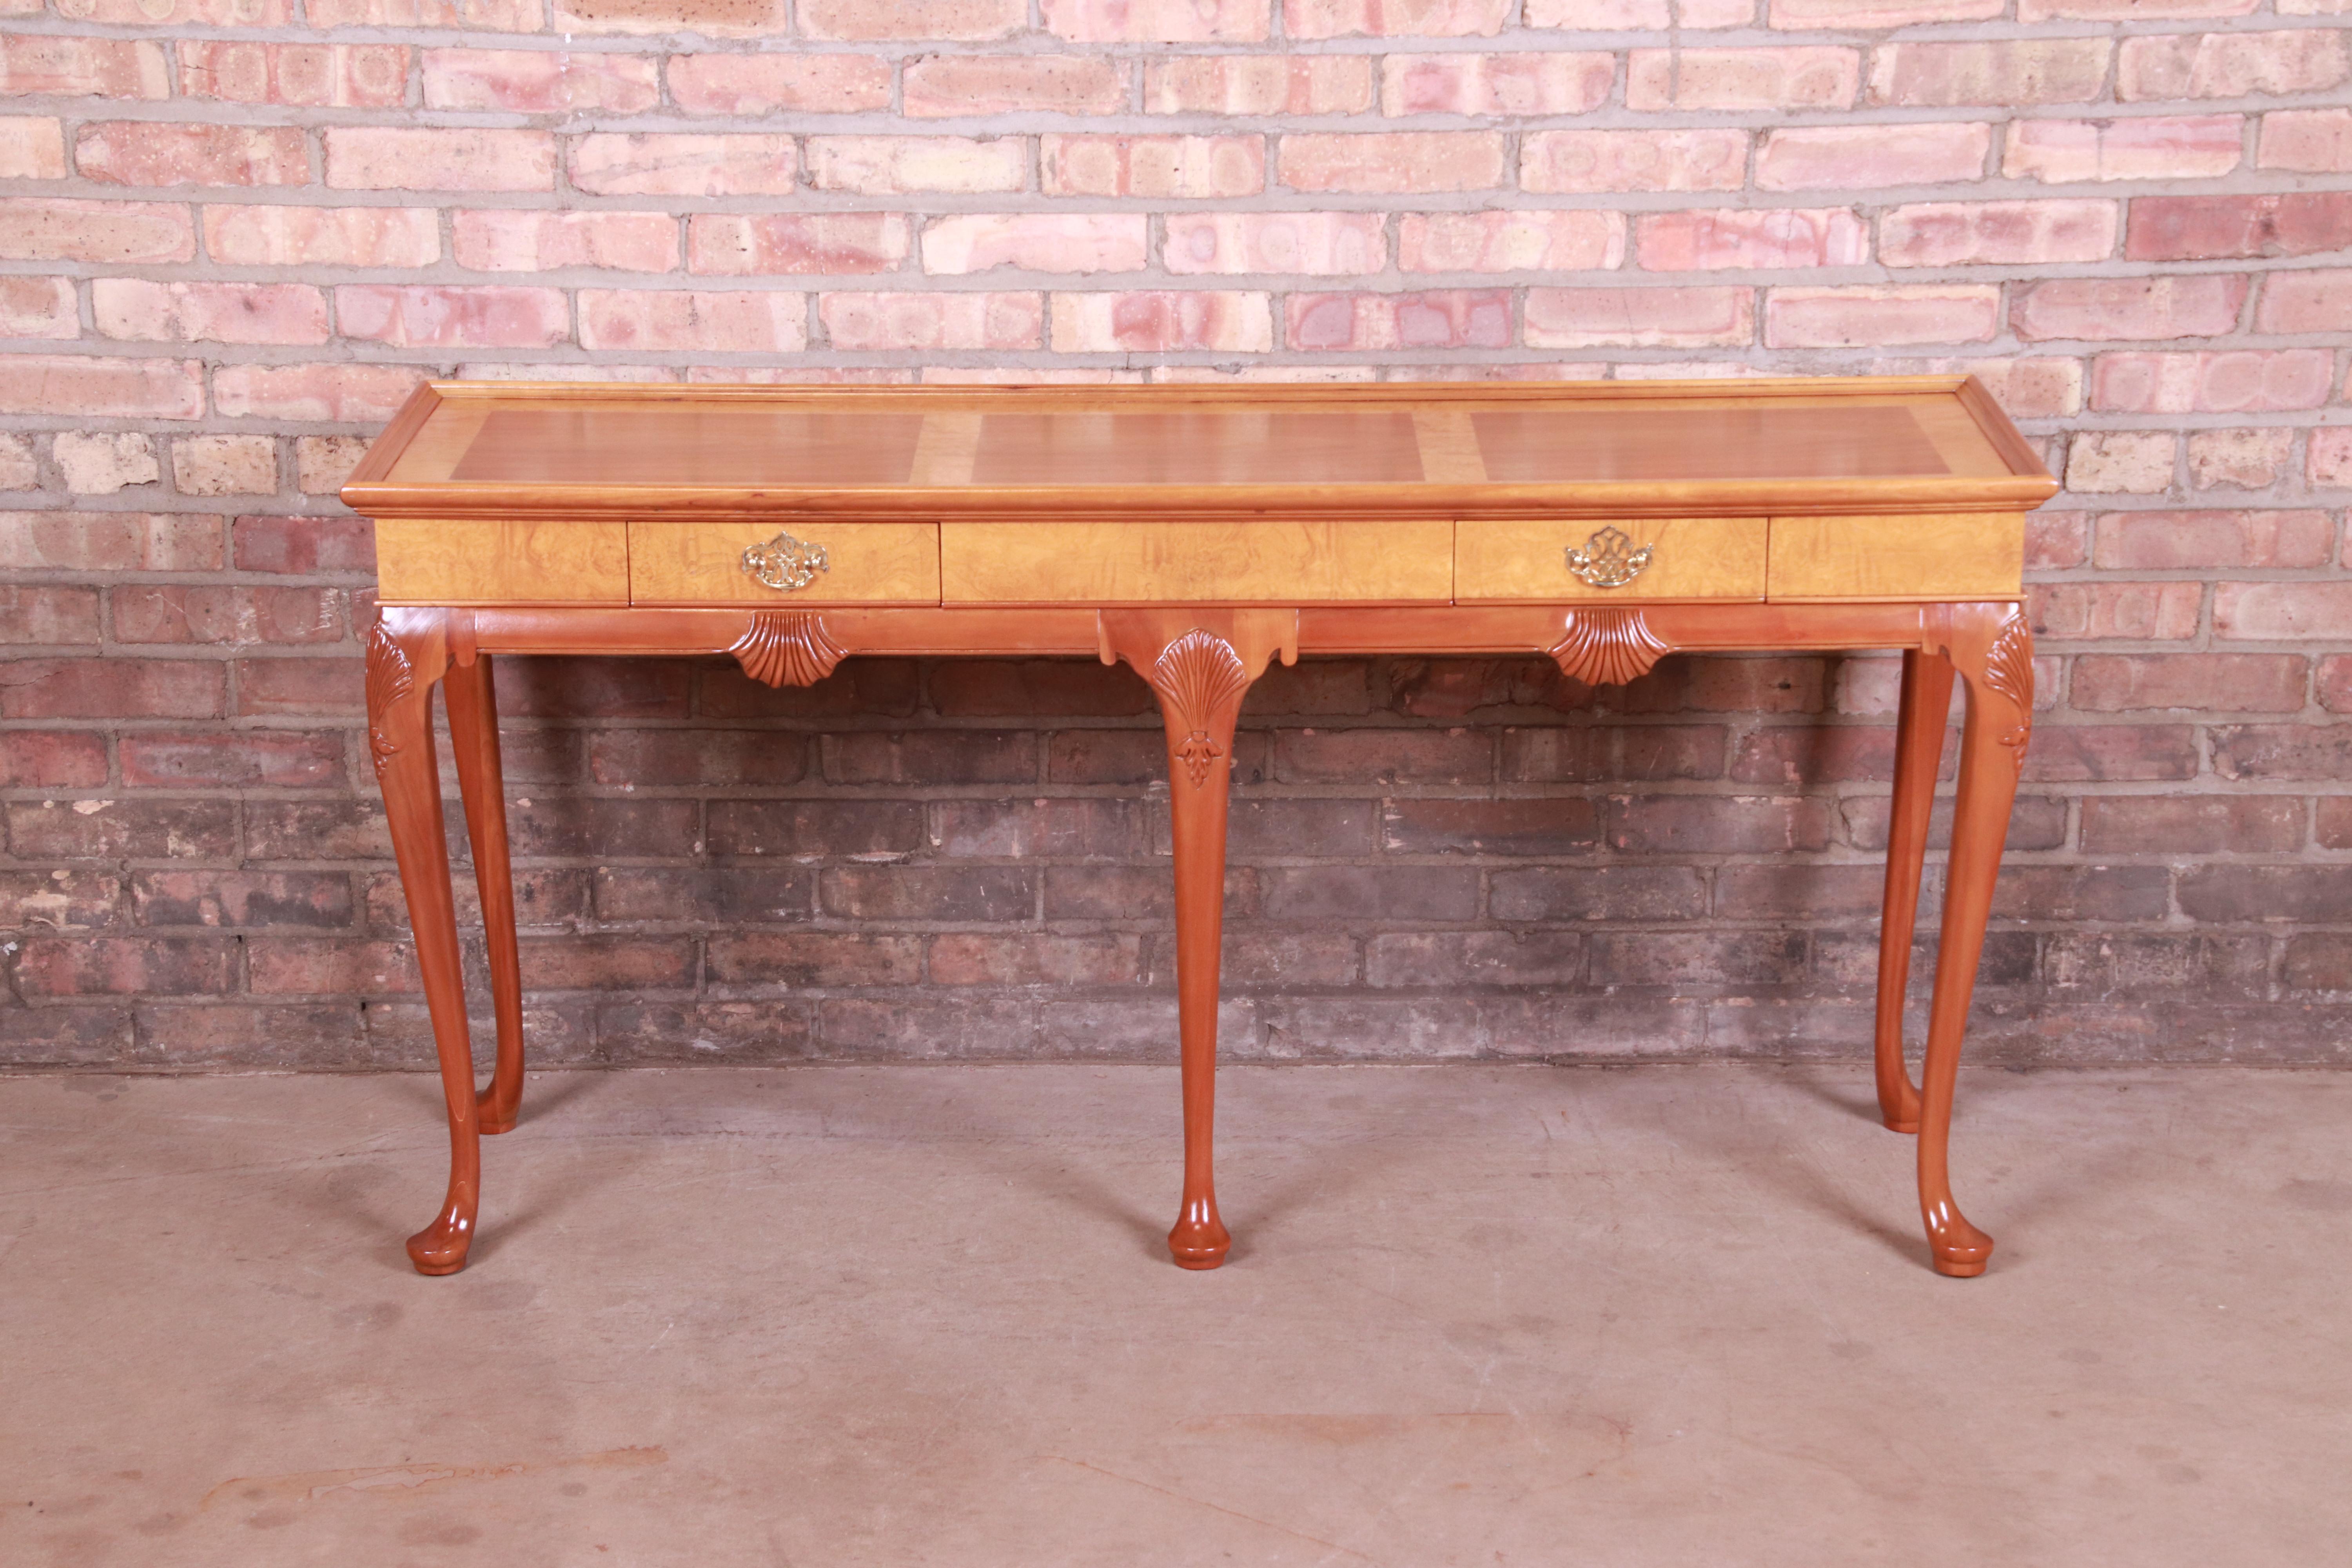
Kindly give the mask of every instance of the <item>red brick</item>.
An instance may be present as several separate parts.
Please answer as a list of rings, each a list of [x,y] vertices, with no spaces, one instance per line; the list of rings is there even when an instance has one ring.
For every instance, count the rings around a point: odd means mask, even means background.
[[[2315,682],[2321,705],[2332,713],[2352,714],[2352,656],[2332,655],[2319,659],[2315,674]]]
[[[60,120],[44,116],[11,116],[0,119],[0,179],[62,179],[68,174]]]
[[[1616,57],[1600,52],[1546,51],[1496,54],[1389,55],[1382,63],[1381,113],[1390,119],[1425,113],[1475,116],[1559,115],[1588,113],[1607,101],[1614,85]]]
[[[2214,635],[2224,640],[2326,641],[2341,637],[2347,627],[2352,627],[2352,582],[2226,582],[2216,584],[2213,613]]]
[[[1664,110],[1844,110],[1852,107],[1860,86],[1861,55],[1854,49],[1824,46],[1790,47],[1696,49],[1633,49],[1628,57],[1626,107],[1638,111]]]
[[[1493,37],[1505,26],[1510,8],[1509,0],[1285,0],[1284,31],[1292,39],[1319,39],[1357,36],[1392,37]]]
[[[1171,272],[1181,274],[1268,273],[1322,276],[1381,271],[1387,259],[1384,220],[1378,213],[1213,213],[1168,215],[1162,262]]]
[[[93,319],[100,333],[113,338],[156,342],[207,341],[219,342],[302,345],[323,343],[329,339],[325,297],[318,289],[299,284],[269,284],[161,282],[130,279],[99,279],[91,284]]]
[[[239,942],[229,939],[81,936],[71,938],[36,938],[26,942],[16,964],[16,987],[27,997],[226,994],[236,988]]]
[[[240,716],[356,715],[363,712],[363,675],[358,658],[319,658],[242,659],[235,662],[236,712]]]
[[[1755,331],[1754,291],[1742,287],[1528,289],[1525,304],[1525,341],[1529,347],[1633,346],[1654,347],[1739,346],[1752,342]]]
[[[2333,849],[2352,849],[2352,795],[2320,796],[2315,803],[2315,840],[2322,847]]]
[[[1825,797],[1658,795],[1612,798],[1607,805],[1605,840],[1611,848],[1622,853],[1745,854],[1819,851],[1830,842],[1835,804]]]
[[[1052,348],[1060,353],[1148,352],[1188,349],[1262,353],[1273,348],[1273,327],[1268,296],[1256,292],[1137,291],[1058,294],[1052,300]]]
[[[0,279],[0,337],[69,339],[80,337],[78,298],[73,283],[69,279],[17,276]]]
[[[1008,37],[1027,26],[1027,0],[801,0],[794,9],[801,31],[809,37],[849,41],[907,39],[982,41]]]
[[[2309,438],[2306,476],[2312,486],[2326,488],[2352,488],[2352,426],[2332,426],[2313,431]]]
[[[608,52],[438,48],[423,51],[422,70],[425,106],[432,109],[549,113],[636,113],[658,105],[661,93],[653,58]]]
[[[130,359],[87,356],[16,354],[0,360],[0,413],[189,420],[204,416],[202,366],[198,362],[155,358]]]
[[[722,195],[788,194],[796,188],[797,159],[792,137],[773,134],[637,134],[595,133],[580,137],[571,147],[569,164],[571,182],[582,191],[603,195]]]
[[[1405,272],[1571,270],[1612,269],[1622,264],[1626,244],[1626,219],[1621,213],[1582,210],[1537,211],[1490,210],[1477,213],[1405,213],[1399,224],[1399,268]],[[1334,215],[1336,218],[1360,222],[1373,215]],[[1268,268],[1272,270],[1310,270],[1299,268]],[[1177,220],[1170,219],[1172,237]]]
[[[1879,259],[1887,267],[1942,267],[1981,264],[2025,265],[2105,260],[2113,254],[2118,226],[2117,204],[2098,199],[1913,204],[1888,208],[1879,218]]]
[[[1231,116],[1261,115],[1340,114],[1367,110],[1373,102],[1373,59],[1363,56],[1191,56],[1147,62],[1144,93],[1145,108],[1152,113],[1198,113]]]
[[[2341,333],[2352,330],[2352,268],[2273,272],[2265,277],[2255,317],[2256,331],[2270,333]]]
[[[17,196],[0,200],[0,258],[132,263],[186,262],[195,256],[194,226],[187,207],[165,204]]]
[[[435,286],[344,285],[335,289],[335,312],[342,336],[375,341],[401,347],[501,346],[546,347],[563,342],[570,336],[569,302],[561,289],[499,286],[464,287]]]
[[[437,215],[430,208],[268,206],[208,205],[202,210],[205,247],[213,261],[234,266],[362,266],[383,268],[430,266],[441,258]]]
[[[232,529],[235,568],[243,572],[295,575],[373,574],[375,567],[372,525],[367,520],[349,517],[296,517],[257,515],[237,517]]]
[[[2025,568],[2028,573],[2068,570],[2087,563],[2090,534],[2090,514],[2084,512],[2043,510],[2028,516]]]
[[[344,766],[345,737],[341,731],[310,734],[279,731],[215,731],[180,733],[142,731],[124,735],[119,742],[123,784],[131,786],[245,788],[261,786],[340,788],[350,784]]]
[[[2048,280],[2025,286],[2011,307],[2011,325],[2018,337],[2030,342],[2066,339],[2155,339],[2220,336],[2236,329],[2248,289],[2248,279],[2241,274],[2200,274],[2142,279],[2071,279]]]
[[[472,270],[537,272],[572,267],[647,272],[674,270],[678,261],[677,221],[667,214],[633,212],[460,210],[452,216],[452,250],[457,264]]]
[[[47,861],[135,858],[221,859],[237,853],[236,802],[211,797],[207,799],[41,801],[5,805],[11,851],[20,858]],[[99,776],[92,784],[104,783],[103,749],[96,758]],[[42,731],[12,731],[14,736]]]
[[[303,184],[310,178],[304,132],[297,129],[138,121],[114,121],[84,125],[76,140],[75,163],[82,176],[93,182],[134,186],[207,185],[230,186]]]
[[[265,27],[284,26],[292,22],[292,0],[66,0],[57,7],[61,14],[76,21],[107,26],[174,27],[205,26]]]
[[[87,572],[205,572],[220,570],[224,558],[220,519],[210,517],[122,513],[0,512],[0,570]]]
[[[2125,38],[2118,52],[2116,97],[2123,101],[2200,98],[2226,98],[2320,91],[2341,84],[2352,71],[2344,37],[2334,30],[2266,30],[2145,36]]]
[[[98,590],[93,587],[47,587],[0,584],[0,644],[36,645],[97,644],[100,639]]]
[[[1874,29],[1997,18],[2004,9],[2001,0],[1770,0],[1768,8],[1769,25],[1775,29]]]
[[[212,645],[334,643],[343,638],[342,592],[333,588],[153,584],[119,584],[110,590],[114,638],[124,643],[190,643]]]
[[[2311,350],[2107,353],[2094,361],[2092,407],[2104,411],[2174,413],[2264,412],[2316,408],[2326,403],[2333,384],[2333,355],[2327,350]]]
[[[1389,351],[1415,348],[1509,348],[1513,340],[1509,292],[1499,290],[1445,290],[1404,294],[1340,293],[1291,293],[1287,298],[1286,340],[1293,349]]]
[[[2185,117],[2138,117],[2105,121],[2034,119],[2009,122],[2002,172],[2009,178],[2063,184],[2091,181],[2214,178],[2229,173],[2242,162],[2244,120],[2236,114]]]
[[[2335,531],[2329,515],[2316,510],[2268,510],[2261,511],[2173,511],[2106,513],[2097,520],[2095,563],[2103,569],[2149,570],[2258,567],[2306,568],[2325,565],[2332,553]]]
[[[819,319],[833,348],[845,350],[1012,350],[1038,348],[1042,334],[1043,303],[1036,292],[954,293],[927,292],[866,293],[835,291],[819,296]]]
[[[1075,273],[1141,270],[1147,260],[1148,222],[1143,214],[957,214],[932,219],[922,235],[920,245],[923,270],[933,275],[967,275],[1009,267],[1017,270]]]
[[[556,0],[554,14],[556,31],[565,34],[662,34],[689,32],[724,38],[783,36],[789,26],[784,0]]]
[[[6,683],[0,683],[0,715],[12,719],[88,718],[219,718],[225,713],[224,666],[209,660],[147,660],[116,657],[16,661]]]
[[[1515,921],[1600,920],[1654,921],[1695,919],[1706,913],[1706,889],[1700,873],[1693,868],[1675,866],[1616,865],[1593,868],[1530,868],[1492,873],[1490,909],[1495,919]]]
[[[1080,115],[1116,113],[1125,107],[1129,94],[1129,68],[1121,61],[1103,57],[1021,55],[1013,56],[930,56],[908,61],[901,73],[902,112],[910,117],[965,117],[1000,113],[1043,112]]]
[[[584,349],[763,353],[796,352],[806,345],[806,296],[793,292],[582,289],[579,296],[581,344]]]
[[[2093,583],[2047,583],[2028,585],[2028,604],[2035,637],[2066,640],[2184,640],[2196,636],[2203,586],[2196,582]]]
[[[541,28],[545,13],[538,0],[306,0],[305,16],[314,28],[343,26],[458,27],[480,31],[531,32]]]
[[[2305,706],[2309,661],[2293,654],[2189,654],[2083,655],[2074,661],[2071,688],[2073,706],[2087,711],[2132,711],[2184,709],[2217,713],[2298,711]]]
[[[950,933],[931,938],[928,977],[934,985],[1010,985],[1131,984],[1140,980],[1142,938],[1129,934],[1074,935]]]
[[[1654,271],[1804,268],[1861,265],[1868,259],[1868,233],[1864,222],[1847,208],[1820,209],[1707,209],[1641,215],[1634,222],[1635,252],[1641,268]]]
[[[892,77],[888,62],[876,56],[835,55],[726,54],[673,55],[667,68],[672,99],[685,113],[754,117],[777,113],[840,113],[888,110]]]
[[[1757,153],[1756,184],[1760,190],[1843,189],[1979,180],[1982,177],[1991,142],[1990,128],[1981,123],[1927,123],[1782,128],[1766,132]]]
[[[1990,342],[1999,327],[2000,290],[1996,288],[1958,285],[1843,288],[1780,288],[1769,290],[1763,333],[1768,347],[1847,347],[1922,342]]]
[[[2177,450],[2176,435],[2166,431],[2085,431],[2074,436],[2067,447],[2063,476],[2068,489],[2078,493],[2160,493],[2169,489],[2174,481]]]
[[[2188,440],[2188,458],[2190,481],[2195,489],[2231,488],[2246,489],[2267,489],[2278,481],[2285,468],[2294,431],[2274,426],[2240,429],[2208,429],[2190,432]]]
[[[2276,110],[2263,116],[2254,161],[2259,168],[2312,174],[2352,173],[2352,110]]]
[[[2352,247],[2352,192],[2314,192],[2241,195],[2140,196],[2132,200],[2126,251],[2128,259],[2151,261],[2297,256]]]
[[[225,416],[364,424],[388,420],[425,376],[422,371],[403,366],[320,363],[278,366],[241,364],[218,366],[214,373],[215,411]]]
[[[549,191],[554,189],[555,142],[547,132],[476,128],[434,129],[405,127],[332,126],[324,131],[326,184],[334,188],[474,191]]]
[[[121,98],[162,100],[171,95],[170,73],[163,44],[157,41],[35,34],[0,35],[0,94]]]
[[[1272,0],[1041,0],[1040,12],[1048,31],[1062,38],[1080,43],[1115,43],[1258,41],[1269,37]]]
[[[957,137],[823,136],[807,138],[810,182],[816,189],[864,195],[932,193],[975,194],[1024,189],[1027,165],[1025,142],[1017,136],[981,139]]]
[[[1720,15],[1727,7],[1714,0],[1685,0],[1679,7],[1670,7],[1668,0],[1525,0],[1523,18],[1525,26],[1583,31],[1659,31],[1678,24],[1687,29],[1748,25],[1752,19],[1752,0],[1728,0],[1738,16],[1727,18]]]
[[[1281,184],[1300,192],[1396,193],[1429,194],[1491,189],[1503,184],[1505,141],[1501,134],[1486,131],[1358,133],[1291,133],[1281,138],[1278,154]]]
[[[1873,55],[1868,98],[1874,104],[1943,107],[1965,105],[2011,106],[2092,101],[2103,89],[2113,43],[2105,37],[2061,37],[1949,42],[1908,41],[1881,45]]]
[[[399,106],[405,100],[408,50],[397,44],[326,45],[210,41],[184,38],[178,43],[181,92],[186,97],[309,107],[359,108]]]
[[[2213,770],[2218,776],[2231,780],[2315,781],[2336,784],[2352,774],[2352,725],[2282,724],[2219,726],[2211,729]]]
[[[893,270],[908,255],[911,240],[908,220],[903,215],[884,213],[793,213],[756,215],[697,214],[689,221],[688,246],[689,268],[696,273],[720,275],[825,274],[866,273]]]
[[[1265,173],[1265,140],[1256,136],[1115,136],[1053,134],[1040,138],[1041,188],[1046,195],[1133,196],[1191,199],[1252,195],[1264,191]]]
[[[1523,139],[1519,179],[1522,189],[1539,194],[1738,190],[1745,184],[1748,133],[1736,129],[1530,132]]]

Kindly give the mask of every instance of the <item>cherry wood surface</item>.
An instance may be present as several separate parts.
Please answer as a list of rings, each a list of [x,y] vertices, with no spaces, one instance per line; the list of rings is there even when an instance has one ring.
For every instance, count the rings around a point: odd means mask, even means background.
[[[1904,667],[1879,973],[1874,1078],[1885,1124],[1917,1137],[1917,1190],[1932,1267],[1952,1277],[1981,1273],[1993,1246],[1953,1198],[1948,1142],[1961,1041],[2033,704],[2032,641],[2018,598],[2022,514],[2057,486],[1977,384],[1947,377],[1820,382],[1221,389],[805,389],[435,384],[396,416],[343,493],[392,542],[382,616],[367,645],[368,744],[383,787],[443,1079],[453,1159],[442,1209],[407,1248],[423,1273],[462,1268],[479,1217],[480,1137],[515,1125],[523,1085],[521,987],[490,667],[499,653],[730,657],[770,685],[815,683],[853,655],[1088,655],[1133,666],[1163,713],[1173,835],[1184,1171],[1170,1253],[1183,1268],[1217,1268],[1232,1247],[1213,1194],[1213,1151],[1222,901],[1234,725],[1250,685],[1273,662],[1308,654],[1536,652],[1588,684],[1625,683],[1677,651],[1899,648]],[[1919,1079],[1905,1065],[1902,1005],[1949,697],[1956,680],[1967,695],[1939,944]],[[483,915],[498,1049],[488,1086],[474,1072],[430,706],[442,689]],[[747,548],[774,571],[784,586],[756,581]]]

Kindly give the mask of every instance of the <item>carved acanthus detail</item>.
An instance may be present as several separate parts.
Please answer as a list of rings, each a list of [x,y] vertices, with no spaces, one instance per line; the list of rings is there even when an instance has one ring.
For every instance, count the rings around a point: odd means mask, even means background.
[[[772,687],[810,685],[830,674],[847,653],[826,634],[821,616],[810,612],[763,611],[755,613],[747,630],[728,648],[749,676]]]
[[[1216,714],[1226,702],[1236,701],[1249,684],[1249,674],[1239,656],[1227,640],[1196,627],[1170,643],[1155,661],[1150,679],[1179,727],[1190,731],[1174,751],[1196,788],[1204,785],[1213,765],[1226,754],[1223,747],[1211,732],[1213,727],[1222,728]]]
[[[379,777],[399,748],[383,725],[387,710],[412,697],[415,689],[414,669],[408,654],[380,619],[370,633],[365,654],[365,697],[370,726],[370,749],[373,762]]]
[[[1651,632],[1640,609],[1611,608],[1569,611],[1563,637],[1547,650],[1567,676],[1593,686],[1623,684],[1646,674],[1672,647]]]
[[[2031,635],[2022,611],[2013,611],[1996,636],[1987,654],[1985,685],[2011,700],[2017,706],[2019,720],[1998,737],[2000,744],[2011,749],[2015,766],[2021,772],[2024,752],[2031,735],[2034,687]]]

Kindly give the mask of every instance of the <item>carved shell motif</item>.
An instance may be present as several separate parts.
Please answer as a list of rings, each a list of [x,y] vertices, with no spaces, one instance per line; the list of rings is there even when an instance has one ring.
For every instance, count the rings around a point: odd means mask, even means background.
[[[1672,648],[1650,631],[1640,609],[1612,608],[1569,611],[1563,637],[1547,650],[1566,675],[1593,686],[1623,684],[1644,675]]]
[[[1985,684],[2016,703],[2020,719],[1999,737],[2000,744],[2011,749],[2014,764],[2021,771],[2024,749],[2030,740],[2034,689],[2031,637],[2024,616],[2014,612],[2001,626],[1988,651]]]
[[[1191,731],[1175,750],[1195,788],[1204,785],[1213,763],[1224,755],[1224,748],[1209,733],[1218,710],[1248,688],[1249,676],[1239,656],[1225,639],[1196,627],[1170,643],[1154,663],[1150,680],[1178,724]]]
[[[747,629],[729,649],[750,677],[772,687],[810,685],[830,674],[845,656],[847,651],[829,637],[818,615],[807,612],[761,611],[754,614]]]
[[[365,654],[365,700],[370,721],[370,752],[379,777],[398,747],[384,727],[383,719],[388,710],[411,697],[414,690],[414,671],[408,654],[380,620],[370,633]]]

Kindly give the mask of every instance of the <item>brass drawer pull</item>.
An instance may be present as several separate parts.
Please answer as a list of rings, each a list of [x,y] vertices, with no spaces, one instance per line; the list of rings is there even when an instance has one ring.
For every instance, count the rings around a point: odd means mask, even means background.
[[[768,587],[790,594],[810,585],[818,573],[829,571],[828,552],[822,543],[805,543],[784,531],[764,543],[745,548],[741,560],[743,573]]]
[[[1565,551],[1568,571],[1589,586],[1606,589],[1624,586],[1639,576],[1650,563],[1654,545],[1645,545],[1637,550],[1631,549],[1632,538],[1612,525],[1592,534],[1582,548],[1571,546]]]

